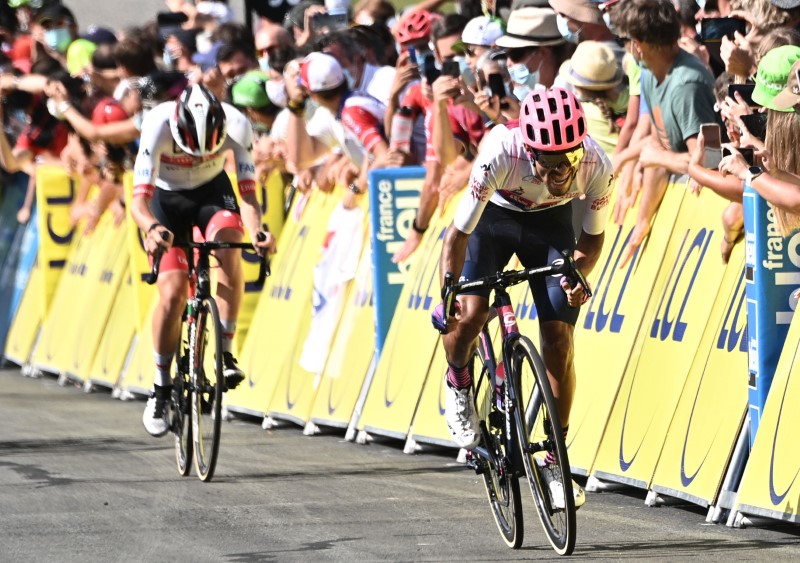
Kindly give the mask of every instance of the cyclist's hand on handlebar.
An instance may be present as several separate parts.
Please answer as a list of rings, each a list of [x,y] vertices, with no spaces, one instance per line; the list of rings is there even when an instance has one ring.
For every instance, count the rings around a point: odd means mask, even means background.
[[[458,318],[460,315],[461,304],[457,301],[455,301],[456,315],[445,317],[445,304],[443,303],[438,304],[434,309],[431,315],[431,320],[434,328],[442,334],[446,334],[452,331],[458,323]]]
[[[583,285],[580,281],[575,280],[571,280],[565,276],[561,277],[560,284],[567,297],[568,305],[573,308],[579,307],[589,299],[589,295],[587,294]]]
[[[174,234],[161,224],[153,224],[148,231],[144,243],[145,249],[149,255],[153,255],[164,252],[167,252],[171,247],[174,240]]]
[[[251,237],[255,249],[259,256],[264,256],[267,254],[275,254],[277,251],[276,238],[270,231],[260,231]]]

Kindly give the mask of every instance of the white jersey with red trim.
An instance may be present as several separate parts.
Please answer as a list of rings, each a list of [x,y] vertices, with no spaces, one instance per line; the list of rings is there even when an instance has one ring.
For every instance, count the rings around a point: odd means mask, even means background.
[[[565,204],[576,198],[589,199],[583,221],[583,230],[592,235],[603,233],[608,218],[613,176],[613,166],[604,151],[588,136],[584,141],[584,155],[579,164],[575,178],[567,193],[560,196],[553,196],[542,181],[537,178],[533,160],[526,150],[520,129],[516,127],[509,129],[502,125],[497,125],[488,133],[474,162],[467,191],[462,198],[454,218],[454,226],[467,235],[474,230],[488,201],[507,209],[523,212],[534,212]]]
[[[357,92],[351,92],[344,99],[340,109],[340,115],[336,116],[324,107],[319,107],[307,125],[307,133],[332,149],[340,148],[356,167],[361,167],[367,155],[380,140],[384,139],[383,130],[383,121],[386,108],[381,102],[365,93]]]
[[[174,115],[176,102],[170,101],[157,106],[147,114],[143,123],[139,148],[134,167],[134,196],[151,196],[155,187],[169,191],[193,190],[209,182],[223,170],[228,149],[234,153],[239,191],[242,195],[256,191],[255,167],[252,155],[253,134],[250,122],[238,109],[226,103],[222,103],[226,118],[226,137],[220,149],[213,154],[203,157],[196,157],[183,152],[174,141],[168,120]]]

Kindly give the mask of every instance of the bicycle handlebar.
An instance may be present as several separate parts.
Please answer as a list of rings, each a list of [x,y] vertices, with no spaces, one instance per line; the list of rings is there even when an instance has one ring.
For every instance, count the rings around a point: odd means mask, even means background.
[[[592,293],[587,280],[577,267],[571,252],[564,249],[561,258],[556,260],[548,266],[518,270],[501,271],[494,275],[467,282],[455,283],[452,273],[448,272],[445,275],[444,285],[442,289],[442,298],[447,316],[453,316],[455,312],[455,297],[466,290],[503,288],[513,286],[536,277],[561,274],[565,276],[573,289],[579,282],[583,287],[587,297],[591,297]]]
[[[202,242],[191,242],[174,246],[187,250],[199,249],[201,253],[209,253],[214,250],[223,249],[238,249],[255,250],[254,244],[248,243],[243,243],[220,241],[206,241]],[[163,250],[154,255],[152,268],[151,272],[144,277],[144,281],[151,286],[156,283],[159,273],[161,260],[164,254]],[[259,275],[255,287],[262,288],[266,279],[271,273],[269,257],[265,254],[260,261]],[[265,240],[266,236],[264,232],[259,232],[257,236],[259,241]],[[166,232],[162,230],[161,235],[163,240],[167,240]]]

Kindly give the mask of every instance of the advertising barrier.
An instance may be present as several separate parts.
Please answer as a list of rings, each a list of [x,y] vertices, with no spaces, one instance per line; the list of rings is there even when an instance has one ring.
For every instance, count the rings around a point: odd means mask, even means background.
[[[659,240],[669,240],[657,278],[651,286],[636,288],[650,297],[639,335],[642,345],[640,351],[632,356],[624,375],[598,452],[593,471],[598,478],[621,482],[647,489],[654,472],[666,434],[694,357],[706,328],[716,292],[721,282],[725,269],[717,252],[723,235],[720,228],[708,227],[710,217],[719,218],[727,202],[709,190],[704,190],[699,197],[684,197],[671,235]],[[651,248],[646,248],[642,260],[646,260]],[[655,240],[655,232],[649,240]]]
[[[718,288],[707,287],[707,293],[716,295],[705,333],[700,343],[666,437],[651,486],[654,491],[691,501],[702,506],[714,504],[746,412],[747,400],[746,382],[747,374],[747,324],[744,292],[744,245],[739,244],[733,250],[721,284]]]
[[[5,345],[5,358],[21,366],[27,365],[30,359],[32,350],[41,324],[41,296],[42,272],[38,266],[33,266],[21,298],[16,314],[9,330]]]
[[[743,199],[746,253],[746,288],[749,325],[749,401],[750,437],[752,446],[756,437],[762,411],[767,399],[771,383],[798,299],[791,294],[800,286],[800,254],[797,249],[800,244],[800,232],[784,239],[779,230],[773,206],[756,193],[750,186],[746,186]]]
[[[621,267],[636,220],[636,209],[629,211],[622,227],[610,226],[606,231],[604,249],[589,279],[594,295],[583,308],[575,329],[575,364],[577,383],[570,419],[567,439],[572,470],[577,474],[588,475],[592,467],[623,376],[632,354],[638,354],[637,339],[645,312],[685,193],[684,185],[672,183],[665,194],[654,220],[651,233],[629,263]]]
[[[800,524],[800,450],[797,446],[798,429],[800,425],[800,321],[800,315],[794,315],[785,342],[772,383],[772,387],[762,412],[761,423],[738,492],[738,511]]]
[[[381,354],[404,284],[408,279],[411,263],[393,264],[392,258],[396,251],[400,249],[412,227],[419,204],[419,198],[425,173],[424,167],[406,167],[396,169],[380,169],[369,172],[369,198],[372,203],[370,210],[371,216],[371,240],[373,256],[376,324],[376,347],[378,355]]]

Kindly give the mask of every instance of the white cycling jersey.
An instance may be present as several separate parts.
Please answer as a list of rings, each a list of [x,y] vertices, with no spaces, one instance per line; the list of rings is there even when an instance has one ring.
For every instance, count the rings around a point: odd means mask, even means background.
[[[157,106],[147,113],[143,123],[139,148],[134,167],[134,196],[152,197],[155,187],[169,191],[179,191],[192,190],[204,185],[216,177],[224,168],[227,150],[232,150],[235,160],[239,191],[243,195],[254,192],[256,187],[255,167],[252,155],[253,134],[250,122],[238,109],[226,103],[222,103],[226,118],[226,137],[220,149],[213,154],[202,157],[196,157],[182,151],[175,142],[170,129],[169,120],[174,113],[176,102],[168,101]]]
[[[588,202],[583,220],[583,230],[594,235],[604,231],[610,209],[608,205],[612,191],[613,167],[603,150],[588,136],[584,141],[585,153],[580,163],[574,180],[568,192],[560,196],[553,196],[542,181],[536,178],[534,161],[526,150],[519,126],[508,128],[503,125],[497,125],[488,133],[474,162],[467,191],[462,198],[454,218],[454,226],[464,233],[469,234],[474,230],[489,200],[504,208],[522,212],[534,212],[565,204],[576,198],[587,198]]]

